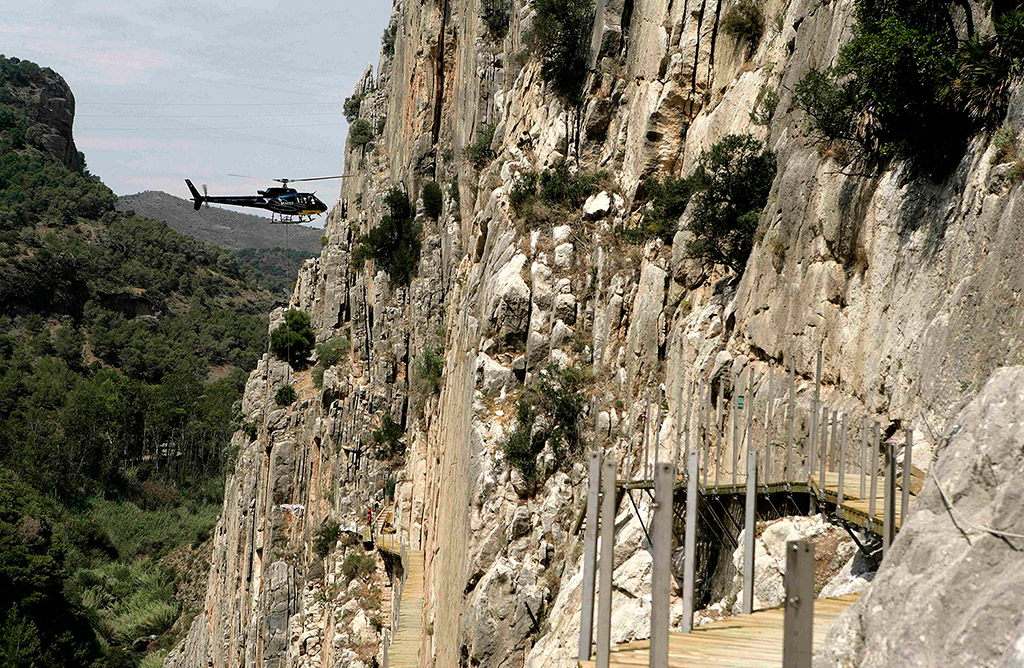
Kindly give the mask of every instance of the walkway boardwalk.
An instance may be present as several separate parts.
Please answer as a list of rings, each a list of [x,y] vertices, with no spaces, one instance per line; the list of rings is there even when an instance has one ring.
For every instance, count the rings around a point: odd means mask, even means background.
[[[423,608],[424,604],[423,583],[424,560],[422,550],[407,551],[408,561],[406,579],[398,615],[398,630],[388,651],[389,667],[394,668],[418,668],[420,664],[419,657],[423,627]]]
[[[394,508],[386,508],[378,515],[373,528],[374,544],[378,550],[389,552],[400,559],[404,570],[401,586],[400,604],[397,614],[397,630],[387,650],[385,668],[418,668],[420,664],[419,654],[424,626],[423,616],[424,610],[424,558],[422,550],[410,550],[405,547],[393,529],[386,531],[394,521]]]
[[[669,668],[780,668],[783,664],[783,638],[784,610],[780,607],[745,615],[738,615],[695,628],[690,634],[670,633],[669,638]],[[814,608],[814,647],[820,647],[828,629],[836,617],[858,600],[860,594],[851,594],[842,597],[816,600]],[[649,665],[649,641],[638,641],[612,647],[610,666],[623,668]],[[579,661],[580,668],[594,668],[596,661]]]

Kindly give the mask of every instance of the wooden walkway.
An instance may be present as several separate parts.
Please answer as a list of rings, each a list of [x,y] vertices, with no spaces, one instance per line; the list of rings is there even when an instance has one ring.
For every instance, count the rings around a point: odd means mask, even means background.
[[[784,610],[780,607],[745,615],[737,615],[696,628],[689,634],[669,633],[669,668],[778,668],[783,665],[783,640]],[[860,594],[851,594],[842,597],[816,600],[814,608],[814,647],[819,648],[835,618],[858,600]],[[610,666],[623,668],[649,665],[649,641],[638,641],[612,647]],[[578,662],[579,667],[595,668],[596,662],[592,660]]]
[[[389,667],[394,668],[418,668],[420,664],[419,655],[423,629],[423,609],[424,605],[423,584],[424,558],[422,550],[408,550],[407,555],[408,563],[405,583],[398,615],[398,630],[388,650]]]

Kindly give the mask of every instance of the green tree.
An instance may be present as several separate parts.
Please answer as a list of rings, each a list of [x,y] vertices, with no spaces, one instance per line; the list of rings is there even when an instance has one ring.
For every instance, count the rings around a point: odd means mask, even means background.
[[[357,119],[351,124],[348,139],[349,144],[354,147],[364,147],[372,141],[374,136],[373,131],[373,127],[369,120],[362,119]]]
[[[315,340],[315,336],[311,328],[309,315],[303,311],[292,308],[285,313],[285,322],[279,325],[271,332],[270,343],[271,351],[280,359],[289,362],[294,368],[302,368],[308,361],[308,356],[312,352]]]
[[[689,228],[694,237],[687,245],[687,253],[692,257],[703,260],[707,265],[723,264],[738,273],[742,272],[753,246],[760,215],[767,201],[777,169],[776,155],[751,135],[728,135],[700,157],[698,166],[691,180],[695,191],[693,216]]]
[[[594,14],[593,0],[531,0],[531,5],[535,11],[533,25],[526,39],[528,44],[541,58],[541,76],[567,105],[578,109],[584,102],[584,87],[588,72],[591,53],[590,44]]]
[[[421,249],[421,227],[415,220],[413,208],[405,192],[393,187],[385,198],[385,205],[389,211],[374,228],[359,238],[353,257],[354,266],[362,267],[366,260],[373,260],[377,267],[387,272],[393,282],[398,285],[408,285],[417,271]]]
[[[425,183],[422,194],[422,200],[424,208],[424,214],[429,218],[433,220],[437,220],[442,212],[442,192],[440,186],[434,181]]]

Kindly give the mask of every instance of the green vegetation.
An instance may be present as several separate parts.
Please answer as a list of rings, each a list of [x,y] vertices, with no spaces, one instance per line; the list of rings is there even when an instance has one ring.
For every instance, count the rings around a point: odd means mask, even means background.
[[[16,103],[11,86],[48,86],[51,73],[23,60],[0,58],[0,272],[0,666],[134,666],[142,658],[129,647],[140,635],[157,634],[156,650],[175,642],[171,628],[187,628],[194,611],[187,608],[178,585],[207,576],[171,567],[175,555],[187,555],[210,535],[220,505],[225,467],[231,464],[230,442],[247,373],[266,346],[264,313],[272,300],[235,256],[177,233],[161,223],[113,210],[114,194],[86,171],[81,156],[68,168],[42,147],[40,138],[50,131]]]
[[[289,406],[295,402],[297,395],[295,388],[291,385],[285,385],[280,387],[275,394],[275,405],[282,407]]]
[[[593,0],[531,0],[531,5],[536,12],[530,32],[526,37],[526,45],[541,58],[541,76],[567,105],[574,108],[580,108],[584,101],[584,87],[590,63],[590,44],[594,12]]]
[[[299,269],[304,261],[316,255],[307,251],[277,247],[275,248],[258,248],[244,249],[234,252],[241,264],[252,269],[258,285],[262,288],[280,297],[285,298],[289,295]],[[322,237],[321,241],[324,245],[326,237]]]
[[[764,33],[765,27],[765,19],[763,10],[760,3],[756,0],[739,0],[739,2],[728,10],[722,19],[721,27],[723,31],[738,40],[747,44],[751,53],[755,52]]]
[[[339,363],[348,355],[350,348],[350,342],[345,336],[325,342],[316,347],[318,361],[312,372],[313,382],[318,389],[322,387],[324,371],[329,368]]]
[[[494,138],[496,128],[496,124],[491,124],[484,127],[478,132],[474,141],[467,149],[467,154],[471,163],[479,169],[482,168],[496,156],[491,148]]]
[[[694,212],[689,228],[695,237],[687,244],[687,253],[708,265],[721,264],[738,273],[742,272],[753,246],[761,212],[766,204],[777,169],[776,155],[750,135],[728,135],[700,157],[697,169],[690,179],[694,190]]]
[[[345,99],[343,107],[344,115],[348,123],[352,124],[358,119],[362,100],[366,97],[366,92],[355,93]]]
[[[559,469],[566,469],[581,456],[580,419],[586,403],[584,391],[589,378],[585,371],[575,368],[561,369],[553,365],[541,373],[537,379],[523,390],[516,407],[516,426],[502,445],[508,463],[520,472],[531,491],[542,482],[537,465],[537,458],[546,445],[550,445]]]
[[[386,57],[390,57],[394,55],[398,27],[397,24],[393,24],[386,28],[382,36],[382,52]]]
[[[363,147],[370,143],[374,137],[373,127],[369,120],[362,119],[356,119],[350,126],[348,139],[348,143],[354,147]]]
[[[339,524],[335,521],[329,519],[324,521],[315,533],[313,544],[313,550],[321,558],[326,557],[333,549],[341,533]]]
[[[285,313],[285,321],[273,330],[270,337],[270,350],[277,358],[288,362],[295,368],[304,368],[315,342],[315,336],[311,328],[309,315],[303,311],[292,308]]]
[[[642,185],[643,194],[650,204],[637,228],[625,230],[624,235],[626,239],[634,243],[640,243],[646,239],[659,238],[670,244],[677,230],[677,221],[686,209],[693,192],[693,180],[667,176],[661,179],[656,176],[646,177]]]
[[[442,193],[440,185],[433,181],[429,181],[423,186],[422,199],[425,215],[432,220],[437,220],[440,216],[442,212]]]
[[[527,219],[532,223],[549,222],[555,218],[564,218],[581,207],[587,198],[599,190],[601,182],[607,178],[606,172],[571,171],[567,163],[563,160],[538,174],[532,173],[523,174],[515,183],[509,195],[510,203],[517,217]]]
[[[435,347],[427,347],[423,351],[415,367],[416,372],[413,378],[413,391],[416,396],[423,398],[437,394],[440,390],[444,367],[444,358],[441,350]]]
[[[413,208],[407,195],[397,188],[392,188],[385,200],[389,213],[383,216],[380,222],[367,233],[360,237],[353,255],[353,263],[358,269],[368,260],[373,260],[378,268],[387,272],[393,282],[398,285],[409,285],[418,268],[421,248],[421,227],[415,220]]]
[[[767,126],[771,121],[774,116],[779,100],[779,96],[777,90],[766,85],[760,91],[754,107],[749,116],[752,123],[762,126]]]
[[[346,585],[355,579],[366,580],[376,569],[376,562],[372,556],[368,554],[361,554],[356,552],[347,555],[342,563],[341,572],[345,579]]]
[[[945,0],[916,0],[909,2],[858,0],[854,38],[841,50],[837,65],[830,70],[809,72],[796,88],[795,105],[807,112],[812,130],[829,140],[851,139],[872,157],[891,157],[914,160],[922,169],[944,170],[961,155],[968,135],[981,127],[996,127],[1006,112],[1011,82],[1024,72],[1024,9],[1017,8],[994,17],[995,33],[989,37],[971,34],[964,40],[957,33],[953,12],[962,4]]]
[[[405,445],[401,442],[404,432],[399,424],[392,420],[391,415],[385,415],[382,420],[380,428],[372,432],[371,436],[374,443],[376,443],[383,456],[388,459],[393,459],[401,457],[405,451]]]
[[[503,40],[509,32],[512,8],[512,0],[481,0],[481,17],[489,35],[493,39],[497,41]]]

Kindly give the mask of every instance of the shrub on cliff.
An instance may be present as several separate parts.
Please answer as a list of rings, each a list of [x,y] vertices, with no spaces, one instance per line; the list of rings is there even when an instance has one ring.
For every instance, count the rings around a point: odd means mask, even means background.
[[[496,124],[489,124],[479,130],[474,141],[467,149],[467,155],[471,163],[479,169],[485,166],[488,162],[494,158],[494,153],[491,147],[495,134]]]
[[[650,203],[639,225],[624,232],[626,239],[634,243],[639,243],[648,239],[660,238],[666,243],[670,243],[677,230],[677,221],[684,212],[694,191],[692,179],[669,176],[662,178],[651,176],[643,181],[643,190],[645,197]]]
[[[806,113],[811,132],[816,135],[819,140],[828,141],[847,139],[855,139],[853,124],[857,103],[855,91],[850,83],[839,83],[832,70],[823,71],[812,69],[798,82],[794,90],[794,104]]]
[[[285,321],[272,331],[270,339],[271,352],[280,359],[289,362],[293,367],[298,368],[304,366],[316,340],[310,325],[310,318],[308,314],[298,309],[289,309],[285,315]]]
[[[760,3],[755,0],[740,0],[740,2],[729,9],[722,20],[721,29],[741,42],[746,42],[751,52],[755,51],[763,35],[765,27],[764,13]]]
[[[408,285],[417,271],[421,249],[421,226],[415,221],[413,208],[408,196],[401,190],[392,187],[385,199],[385,205],[390,213],[383,216],[380,222],[367,233],[360,237],[353,254],[353,264],[360,269],[367,260],[373,260],[377,267],[387,272],[393,282],[398,285]]]
[[[324,371],[329,368],[337,364],[347,356],[350,348],[350,342],[345,336],[325,342],[316,347],[318,361],[312,372],[312,376],[314,384],[318,389],[322,387]]]
[[[594,5],[592,0],[530,0],[535,13],[533,23],[526,37],[526,42],[533,52],[539,54],[541,59],[541,76],[567,105],[578,108],[584,103],[584,88],[589,68],[591,52],[590,45],[594,15]]]
[[[554,365],[540,373],[534,381],[525,388],[517,404],[516,426],[502,445],[507,461],[520,472],[531,491],[540,482],[536,459],[547,444],[552,448],[559,469],[567,468],[580,457],[582,450],[580,422],[586,402],[584,390],[589,378],[587,371],[575,368],[562,369]]]
[[[380,428],[372,432],[371,436],[373,441],[381,450],[384,457],[390,459],[401,457],[405,451],[405,444],[401,443],[401,439],[404,435],[401,425],[391,419],[390,415],[385,415],[382,420]]]
[[[355,93],[345,99],[343,109],[344,115],[347,121],[351,124],[358,118],[362,99],[365,97],[365,93]]]
[[[297,397],[297,393],[293,386],[289,385],[284,385],[275,393],[275,404],[281,407],[289,406],[294,403]]]
[[[314,536],[313,547],[314,552],[321,558],[326,557],[333,549],[341,532],[339,525],[336,521],[328,519],[318,528]]]
[[[494,39],[499,41],[503,39],[509,31],[512,7],[512,0],[481,0],[481,17],[489,35]]]
[[[694,238],[687,244],[687,254],[709,265],[722,264],[738,273],[742,272],[752,249],[761,212],[766,204],[778,168],[775,154],[750,135],[728,135],[701,156],[696,170],[690,180],[694,191],[693,216],[689,226]]]
[[[538,174],[532,173],[525,173],[515,182],[509,196],[511,206],[518,217],[532,219],[538,222],[544,222],[549,218],[543,209],[538,210],[537,203],[541,203],[556,211],[565,214],[575,213],[582,206],[586,199],[600,189],[600,183],[607,178],[607,173],[602,171],[594,172],[583,170],[571,171],[566,161],[562,160]]]
[[[346,585],[356,579],[365,579],[371,575],[376,569],[376,562],[372,556],[354,552],[345,557],[341,567],[341,571],[346,580]]]
[[[418,397],[423,398],[437,394],[440,390],[444,367],[444,358],[441,351],[434,347],[426,347],[415,367],[415,374],[413,380],[413,390]]]
[[[440,185],[433,181],[425,183],[421,197],[424,209],[424,214],[429,218],[436,221],[441,215],[443,202],[442,193]]]
[[[349,144],[354,147],[362,147],[370,143],[373,138],[373,126],[368,120],[362,119],[358,119],[351,123],[348,140]]]

